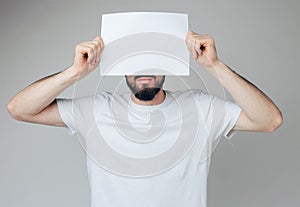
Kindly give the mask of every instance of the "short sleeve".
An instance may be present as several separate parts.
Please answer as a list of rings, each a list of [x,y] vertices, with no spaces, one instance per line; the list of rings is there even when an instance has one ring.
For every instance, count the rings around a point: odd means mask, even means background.
[[[230,101],[226,101],[225,103],[226,105],[225,114],[226,112],[225,117],[224,125],[222,131],[223,129],[223,137],[225,137],[227,139],[231,139],[233,136],[235,132],[232,130],[238,119],[241,111],[241,108],[235,103]]]
[[[241,109],[235,102],[225,100],[214,95],[209,94],[199,90],[196,94],[197,100],[199,101],[199,105],[200,111],[202,115],[202,118],[206,126],[205,126],[211,139],[215,140],[220,137],[224,137],[229,140],[235,134],[232,130],[238,119],[241,111]]]
[[[67,127],[68,132],[71,136],[72,135],[78,132],[77,131],[75,125],[73,111],[73,101],[72,99],[58,98],[56,100],[59,112],[60,115],[63,121]]]

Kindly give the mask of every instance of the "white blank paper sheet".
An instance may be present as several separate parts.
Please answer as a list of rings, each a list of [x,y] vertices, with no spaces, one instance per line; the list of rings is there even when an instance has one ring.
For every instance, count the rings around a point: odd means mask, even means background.
[[[120,13],[106,14],[102,15],[101,36],[105,44],[105,47],[101,56],[100,69],[100,75],[132,75],[136,74],[155,75],[189,75],[189,52],[185,44],[185,38],[188,31],[188,14],[153,12],[129,12],[127,13]]]

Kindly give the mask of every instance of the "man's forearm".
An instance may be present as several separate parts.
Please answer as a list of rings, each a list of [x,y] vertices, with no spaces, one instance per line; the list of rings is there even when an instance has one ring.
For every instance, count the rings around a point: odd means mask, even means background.
[[[235,130],[267,131],[272,131],[280,126],[282,122],[282,116],[280,111],[272,101],[261,91],[251,83],[240,76],[224,64],[218,59],[214,39],[208,35],[204,34],[200,35],[190,31],[186,37],[186,41],[187,47],[195,60],[215,77],[225,88],[231,95],[235,101],[240,107],[242,111],[234,127]]]
[[[256,129],[260,131],[266,131],[271,130],[280,123],[282,118],[280,110],[277,107],[268,96],[267,96],[260,90],[255,86],[232,70],[230,68],[220,61],[219,61],[212,67],[207,69],[224,87],[231,95],[235,101],[241,108],[248,118],[253,125],[257,127]]]
[[[63,71],[41,79],[33,83],[21,91],[13,98],[11,100],[8,105],[8,110],[13,117],[20,120],[26,120],[26,116],[27,117],[33,116],[39,113],[54,101],[57,96],[63,91],[74,83],[77,79],[77,75],[71,67]]]

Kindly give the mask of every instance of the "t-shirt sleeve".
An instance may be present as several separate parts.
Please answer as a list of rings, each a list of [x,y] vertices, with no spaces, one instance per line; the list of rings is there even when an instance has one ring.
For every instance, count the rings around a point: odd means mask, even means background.
[[[228,139],[232,138],[235,132],[232,130],[238,119],[241,111],[241,108],[235,103],[231,101],[225,100],[214,95],[209,94],[202,92],[197,92],[197,96],[200,104],[200,111],[208,132],[212,136],[211,138],[215,140],[220,137],[224,137]]]
[[[235,131],[232,130],[236,123],[239,117],[241,110],[241,108],[235,103],[230,101],[226,101],[225,104],[226,107],[225,112],[225,119],[223,127],[223,137],[225,137],[227,139],[231,139],[233,136],[235,132]]]
[[[58,98],[56,100],[59,112],[60,115],[63,121],[67,127],[67,130],[70,135],[77,133],[76,127],[75,127],[73,105],[73,101],[72,99]]]

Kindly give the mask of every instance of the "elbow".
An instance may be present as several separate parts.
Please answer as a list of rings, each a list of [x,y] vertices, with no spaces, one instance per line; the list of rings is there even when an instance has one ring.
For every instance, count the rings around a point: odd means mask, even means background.
[[[283,121],[283,117],[281,112],[279,110],[278,113],[275,115],[274,116],[270,123],[271,123],[271,124],[268,130],[266,131],[271,132],[273,132],[274,131],[282,125]]]
[[[7,109],[12,118],[14,118],[14,119],[19,121],[23,121],[23,117],[22,116],[18,111],[12,99],[7,105]]]

